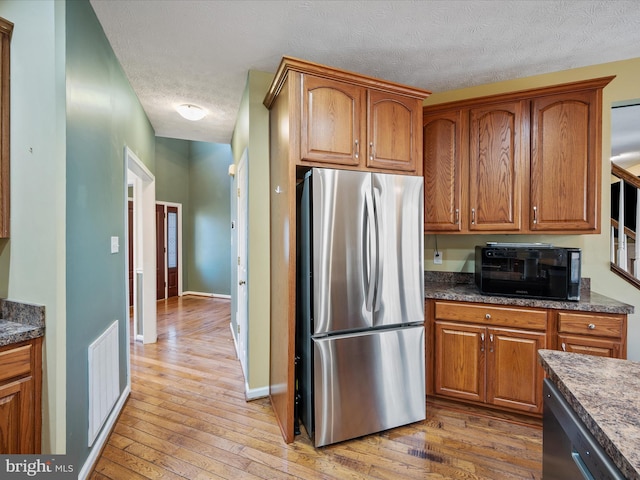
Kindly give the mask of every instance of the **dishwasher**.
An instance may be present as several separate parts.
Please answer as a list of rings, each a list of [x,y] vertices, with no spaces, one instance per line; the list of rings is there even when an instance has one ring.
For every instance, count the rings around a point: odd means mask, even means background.
[[[546,378],[543,385],[544,398],[543,429],[543,480],[578,480],[583,479],[594,480],[621,479],[625,478],[613,462],[574,411],[556,387]]]

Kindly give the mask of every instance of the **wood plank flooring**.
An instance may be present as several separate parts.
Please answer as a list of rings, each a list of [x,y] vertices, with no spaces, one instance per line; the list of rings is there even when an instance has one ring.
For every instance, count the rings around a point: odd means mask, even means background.
[[[483,410],[437,401],[428,401],[426,421],[315,450],[305,435],[299,435],[293,445],[283,443],[268,398],[245,402],[243,376],[230,332],[230,301],[212,298],[184,296],[158,302],[158,344],[131,343],[132,392],[90,477],[95,480],[164,479],[381,479],[472,479],[491,480],[514,479],[541,479],[542,435],[541,422],[508,415],[496,419]]]

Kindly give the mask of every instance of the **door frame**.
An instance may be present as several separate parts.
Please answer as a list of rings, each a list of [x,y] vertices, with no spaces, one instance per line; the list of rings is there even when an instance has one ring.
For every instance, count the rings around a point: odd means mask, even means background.
[[[173,207],[177,208],[178,252],[177,251],[178,259],[178,296],[183,296],[183,257],[182,255],[183,251],[182,242],[183,238],[182,233],[183,224],[182,215],[182,204],[180,203],[161,201],[156,201],[156,205],[163,205],[165,214],[164,218],[165,228],[164,242],[165,250],[165,279],[168,279],[168,268],[167,257],[168,253],[167,249],[166,240],[168,229],[167,207]],[[165,299],[167,298],[168,290],[168,285],[165,281]]]
[[[134,338],[145,343],[155,343],[157,339],[156,276],[155,217],[155,177],[130,148],[124,146],[124,166],[126,175],[124,180],[124,210],[125,236],[133,234],[134,282],[133,323]],[[128,231],[128,186],[133,185],[134,217],[133,232]],[[126,311],[128,311],[129,282],[128,273],[125,283],[126,295]],[[128,240],[125,244],[126,253],[122,261],[127,264],[124,272],[128,272]],[[138,289],[138,278],[142,278],[142,285]],[[130,365],[130,360],[127,356],[127,364]],[[129,328],[127,328],[127,337],[129,337]]]

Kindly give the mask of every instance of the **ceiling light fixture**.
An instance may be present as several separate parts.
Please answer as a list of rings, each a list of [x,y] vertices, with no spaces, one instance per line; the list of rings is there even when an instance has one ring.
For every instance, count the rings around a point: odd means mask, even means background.
[[[196,121],[200,120],[206,116],[206,113],[204,109],[196,105],[190,104],[183,104],[176,107],[176,109],[180,115],[184,118],[192,121]]]

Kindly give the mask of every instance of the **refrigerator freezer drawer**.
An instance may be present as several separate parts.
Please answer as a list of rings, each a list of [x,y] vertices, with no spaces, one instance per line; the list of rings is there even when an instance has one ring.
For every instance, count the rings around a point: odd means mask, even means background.
[[[316,446],[322,446],[426,419],[424,345],[424,327],[420,325],[379,331],[370,331],[339,336],[314,339],[314,442]]]

